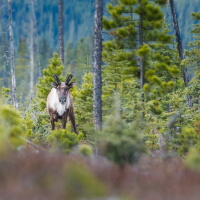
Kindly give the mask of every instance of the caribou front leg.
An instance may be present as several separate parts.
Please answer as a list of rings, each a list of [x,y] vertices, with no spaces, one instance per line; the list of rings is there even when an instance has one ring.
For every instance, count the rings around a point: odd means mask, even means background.
[[[73,110],[73,108],[69,114],[69,117],[73,127],[75,133],[78,135],[78,132],[76,126],[75,115]]]
[[[51,127],[52,131],[55,130],[55,120],[52,118],[50,119],[51,123]]]
[[[67,112],[65,112],[62,117],[62,129],[66,129],[67,117]]]

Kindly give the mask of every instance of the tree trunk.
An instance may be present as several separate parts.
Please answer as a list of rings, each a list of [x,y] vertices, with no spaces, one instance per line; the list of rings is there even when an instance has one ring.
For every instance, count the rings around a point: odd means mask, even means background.
[[[12,22],[12,15],[11,0],[8,0],[9,17],[9,30],[10,42],[10,46],[11,62],[11,80],[12,94],[12,98],[13,104],[16,109],[18,108],[18,103],[16,93],[16,82],[15,71],[14,54],[14,46],[13,39]]]
[[[33,87],[34,83],[33,83],[34,67],[34,56],[33,43],[34,27],[33,20],[31,20],[31,29],[30,36],[31,34],[30,41],[30,94],[32,99],[33,91]]]
[[[143,89],[144,83],[144,58],[142,57],[139,58],[140,62],[140,89]],[[143,17],[142,12],[139,17],[139,45],[140,47],[143,46],[143,31],[142,27]],[[142,94],[143,108],[144,106],[144,93],[142,93]],[[142,8],[142,0],[139,0],[140,5]],[[144,117],[144,111],[142,114],[142,117]]]
[[[63,0],[59,0],[59,40],[60,56],[63,63],[64,65],[64,41],[63,26]]]
[[[95,0],[95,6],[94,25],[94,43],[93,62],[93,117],[94,127],[97,128],[101,129],[102,127],[102,101],[101,97],[102,89],[101,68],[102,60],[102,27],[103,7],[103,0]]]
[[[177,47],[179,52],[179,56],[180,60],[184,60],[184,53],[182,45],[180,33],[179,28],[178,21],[175,8],[174,0],[169,0],[170,5],[171,13],[172,16],[174,29],[176,37]],[[187,68],[183,68],[183,75],[185,86],[186,87],[188,87],[189,79],[189,77],[187,73]],[[187,97],[188,101],[188,103],[191,109],[193,106],[193,105],[191,101],[192,97],[190,96],[191,97]]]
[[[3,56],[4,64],[3,77],[4,85],[7,89],[8,87],[7,75],[7,71],[6,64],[7,66],[6,58],[5,43],[5,38],[4,33],[5,35],[4,31],[3,18],[3,10],[2,5],[3,7],[2,2],[2,0],[0,0],[1,14],[1,22],[2,32],[1,37],[2,35],[2,40]]]
[[[38,68],[39,72],[38,70],[39,76],[40,78],[42,76],[41,69],[40,61],[39,54],[39,50],[38,39],[38,35],[37,26],[35,14],[34,8],[34,4],[33,0],[31,0],[31,4],[33,17],[35,27],[36,39],[36,43],[35,41],[36,45],[37,55]]]
[[[173,21],[174,29],[176,37],[177,47],[178,47],[179,55],[180,60],[184,60],[184,55],[181,39],[179,28],[178,21],[175,8],[174,1],[175,0],[170,0],[170,5],[171,13]],[[185,87],[188,87],[189,79],[187,72],[187,68],[184,68],[183,72],[183,76],[185,85]]]
[[[144,81],[144,66],[143,57],[138,58],[140,59],[140,89],[143,89]],[[142,14],[140,14],[139,19],[139,45],[142,46],[143,46],[143,37],[142,22],[143,18]],[[139,0],[140,4],[141,7],[142,5],[142,0]]]

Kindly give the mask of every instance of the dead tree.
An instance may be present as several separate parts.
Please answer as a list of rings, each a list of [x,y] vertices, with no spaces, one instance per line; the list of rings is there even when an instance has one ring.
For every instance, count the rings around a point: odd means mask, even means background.
[[[172,16],[174,29],[176,38],[177,46],[179,52],[179,56],[180,60],[184,60],[185,59],[184,57],[184,53],[181,40],[180,32],[179,28],[178,21],[175,8],[174,0],[169,0],[170,5],[171,13]],[[189,77],[187,73],[187,68],[183,68],[183,75],[185,86],[186,87],[188,87],[189,79]],[[188,103],[191,109],[193,106],[191,101],[192,97],[191,97],[186,98],[188,99]]]
[[[5,35],[4,31],[3,18],[3,9],[2,0],[0,0],[1,16],[1,24],[2,32],[1,37],[2,41],[3,57],[4,64],[3,77],[4,85],[7,89],[8,88],[7,73],[7,67],[6,69],[7,62],[6,58],[5,43],[5,38],[4,33]]]
[[[34,69],[34,51],[33,47],[34,43],[33,44],[34,29],[33,20],[31,20],[31,24],[29,25],[31,25],[30,38],[30,94],[32,98],[33,92],[33,88],[34,82],[33,84]]]
[[[63,25],[63,0],[59,0],[59,40],[60,56],[63,63],[64,65],[64,40]]]
[[[93,119],[94,127],[97,128],[101,129],[102,127],[102,101],[101,97],[102,91],[102,80],[101,75],[102,55],[102,27],[103,7],[103,0],[95,0],[95,6],[94,25],[94,43],[93,62]]]
[[[14,46],[13,39],[12,22],[12,15],[11,0],[8,0],[8,4],[9,16],[9,30],[10,42],[10,46],[11,62],[11,80],[12,94],[12,98],[13,104],[16,109],[18,108],[18,102],[16,94],[16,82],[15,71],[14,54]]]
[[[140,62],[140,89],[143,89],[144,83],[144,58],[140,56],[139,58]],[[142,48],[143,44],[143,25],[142,27],[143,19],[143,15],[144,14],[140,13],[139,18],[139,44]],[[142,94],[141,98],[142,96],[143,108],[144,106],[144,93],[142,93]],[[139,3],[142,8],[142,0],[139,0]],[[142,112],[142,117],[141,115],[142,119],[144,116],[144,112]]]
[[[34,22],[35,29],[36,41],[35,39],[37,54],[37,60],[38,64],[39,76],[40,78],[42,76],[41,69],[40,61],[39,54],[39,50],[38,39],[38,35],[37,26],[36,19],[35,15],[34,4],[33,0],[31,0],[32,13]]]

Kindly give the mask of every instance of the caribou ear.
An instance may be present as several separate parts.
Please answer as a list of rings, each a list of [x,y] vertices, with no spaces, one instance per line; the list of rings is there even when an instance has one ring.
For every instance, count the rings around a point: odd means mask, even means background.
[[[68,84],[69,88],[73,88],[74,87],[76,83],[74,82],[72,82]]]
[[[57,83],[53,82],[51,82],[52,87],[56,89],[58,85]]]

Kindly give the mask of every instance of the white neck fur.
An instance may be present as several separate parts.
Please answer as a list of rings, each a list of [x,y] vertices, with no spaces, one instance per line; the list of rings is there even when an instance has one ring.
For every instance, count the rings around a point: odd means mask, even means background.
[[[64,115],[63,114],[66,110],[67,109],[68,109],[70,104],[70,100],[69,96],[67,96],[66,103],[62,105],[59,101],[59,99],[55,88],[53,88],[51,92],[50,106],[55,112],[56,110],[59,116],[60,116]]]

